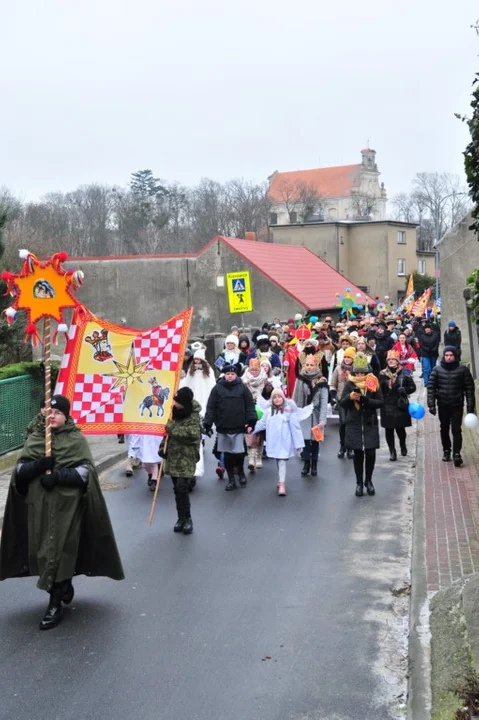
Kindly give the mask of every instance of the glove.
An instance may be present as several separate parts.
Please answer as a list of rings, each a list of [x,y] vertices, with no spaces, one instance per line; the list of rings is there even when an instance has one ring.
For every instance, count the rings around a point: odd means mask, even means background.
[[[41,476],[40,481],[45,490],[51,490],[54,486],[66,487],[74,487],[86,489],[88,482],[83,480],[83,479],[79,472],[74,468],[66,467]]]
[[[436,414],[436,408],[434,407],[429,407],[429,410],[430,414],[435,416]]]
[[[163,459],[167,459],[167,451],[161,446],[158,451],[158,455]]]
[[[53,470],[55,463],[55,456],[46,456],[37,460],[23,462],[18,471],[18,477],[23,481],[28,482],[41,475],[48,470]]]

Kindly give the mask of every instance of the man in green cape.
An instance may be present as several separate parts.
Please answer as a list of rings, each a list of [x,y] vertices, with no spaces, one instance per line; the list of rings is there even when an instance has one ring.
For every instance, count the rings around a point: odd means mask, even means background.
[[[12,476],[5,510],[0,548],[0,580],[29,576],[38,576],[37,587],[50,593],[50,601],[39,628],[44,630],[56,627],[63,617],[62,604],[69,604],[73,599],[74,592],[72,581],[73,575],[104,576],[117,580],[125,578],[108,512],[100,487],[98,477],[87,441],[70,416],[70,401],[62,395],[54,395],[51,402],[52,456],[45,457],[45,419],[41,414],[29,425],[26,441]]]

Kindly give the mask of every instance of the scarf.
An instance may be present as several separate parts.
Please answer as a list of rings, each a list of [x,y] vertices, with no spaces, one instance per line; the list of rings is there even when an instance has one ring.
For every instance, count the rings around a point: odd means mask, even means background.
[[[389,382],[388,384],[390,389],[392,388],[398,377],[400,370],[399,366],[394,370],[387,366],[386,367],[381,373],[383,375],[388,377],[389,378]]]
[[[248,368],[246,369],[241,379],[251,392],[254,397],[258,395],[263,390],[267,377],[265,372],[262,369],[257,377],[253,376]]]
[[[370,373],[366,375],[358,375],[350,374],[349,381],[353,383],[357,392],[360,392],[364,397],[368,390],[372,392],[376,392],[378,388],[378,381],[376,377],[373,373]],[[360,404],[358,401],[354,401],[355,408],[360,411]]]
[[[299,373],[298,380],[303,382],[296,382],[293,397],[294,402],[300,407],[304,407],[304,394],[307,398],[305,405],[309,405],[311,401],[311,396],[313,396],[313,404],[319,404],[321,394],[315,391],[320,387],[328,387],[326,382],[319,367],[315,367],[311,372],[306,372],[305,368]]]

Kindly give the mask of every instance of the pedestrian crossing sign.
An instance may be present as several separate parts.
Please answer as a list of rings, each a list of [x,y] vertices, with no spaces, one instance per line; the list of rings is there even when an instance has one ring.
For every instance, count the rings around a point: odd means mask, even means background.
[[[249,271],[242,271],[240,272],[230,273],[226,274],[229,306],[230,313],[238,313],[251,312],[253,308],[251,290],[250,275]]]

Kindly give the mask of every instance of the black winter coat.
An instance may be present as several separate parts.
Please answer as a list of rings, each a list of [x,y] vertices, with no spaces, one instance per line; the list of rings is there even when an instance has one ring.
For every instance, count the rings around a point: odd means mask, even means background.
[[[454,362],[449,364],[443,360],[431,371],[427,387],[427,402],[429,409],[434,409],[437,403],[439,407],[459,408],[463,408],[465,399],[468,413],[474,413],[475,409],[475,387],[473,378],[468,368],[458,362]]]
[[[387,353],[394,345],[394,341],[391,337],[389,332],[385,332],[383,335],[375,334],[376,343],[376,347],[375,352],[378,358],[381,369],[383,369],[386,365],[386,361]]]
[[[416,388],[414,381],[411,375],[404,375],[400,369],[397,374],[396,379],[391,388],[389,385],[389,377],[382,372],[379,377],[380,385],[384,400],[384,404],[381,410],[381,426],[387,429],[402,428],[412,426],[411,417],[407,408],[401,409],[399,401],[401,397],[405,399],[409,395],[415,392]]]
[[[222,377],[211,391],[208,401],[204,422],[205,427],[210,428],[214,423],[218,433],[231,434],[243,432],[248,425],[254,428],[257,418],[255,404],[251,392],[239,378],[228,384]]]
[[[444,346],[450,345],[460,349],[462,340],[461,331],[456,327],[453,331],[447,330],[444,333]]]
[[[383,396],[380,388],[374,393],[366,392],[365,396],[361,397],[359,410],[356,409],[354,401],[348,396],[358,388],[349,380],[344,387],[342,398],[339,402],[340,406],[344,408],[346,412],[345,422],[346,426],[345,442],[347,448],[352,450],[373,449],[379,448],[379,427],[377,413],[377,409],[383,405]]]
[[[437,357],[439,353],[440,335],[439,331],[433,330],[430,335],[423,331],[419,336],[419,341],[421,353],[422,357],[432,358]]]

